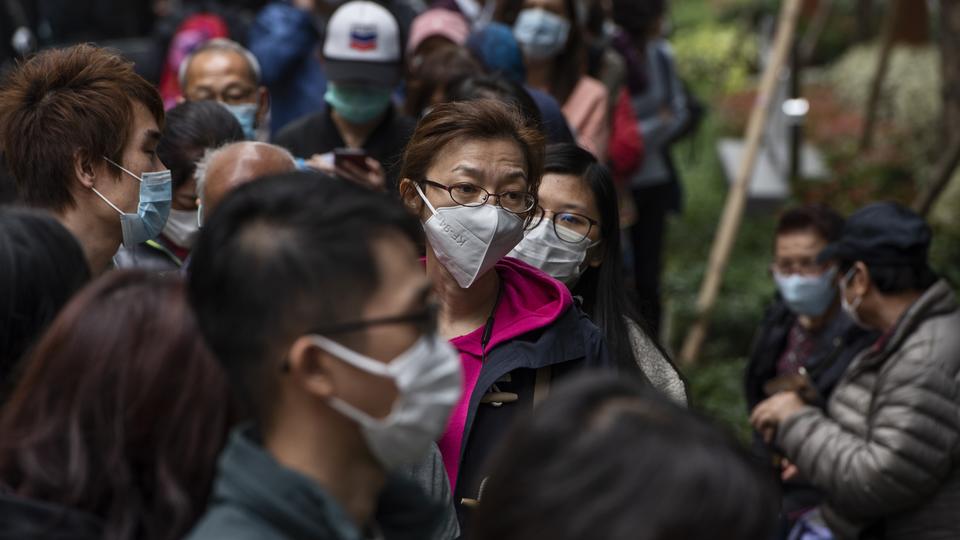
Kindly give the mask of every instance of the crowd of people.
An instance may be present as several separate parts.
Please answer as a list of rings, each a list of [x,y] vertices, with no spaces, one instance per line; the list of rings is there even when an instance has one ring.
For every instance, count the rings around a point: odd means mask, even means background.
[[[405,0],[267,1],[241,33],[215,5],[187,16],[171,38],[163,77],[150,83],[118,52],[92,44],[47,48],[20,61],[0,77],[0,181],[15,185],[16,199],[0,211],[0,539],[519,539],[702,540],[831,539],[960,539],[960,313],[953,288],[928,266],[931,230],[920,216],[895,203],[878,201],[845,218],[822,204],[784,210],[772,235],[774,300],[760,325],[743,381],[755,440],[749,449],[690,407],[687,383],[660,341],[660,280],[667,215],[683,206],[670,146],[695,128],[697,112],[679,79],[664,31],[664,0],[439,0],[429,7]]]

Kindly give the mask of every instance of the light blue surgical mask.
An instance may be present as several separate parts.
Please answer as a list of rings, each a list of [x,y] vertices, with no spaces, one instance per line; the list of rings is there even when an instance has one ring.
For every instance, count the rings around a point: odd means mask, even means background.
[[[346,121],[355,124],[363,124],[371,121],[385,112],[391,103],[391,89],[373,86],[353,85],[346,85],[329,82],[323,99]]]
[[[237,119],[243,131],[245,138],[250,141],[256,140],[256,121],[258,109],[258,105],[254,103],[234,104],[230,104],[218,102],[224,107]]]
[[[170,170],[145,173],[140,177],[104,156],[105,160],[140,182],[139,200],[137,213],[125,213],[96,189],[91,188],[100,198],[120,214],[123,243],[125,247],[131,247],[146,241],[156,238],[163,229],[170,212],[172,197],[172,182]]]
[[[822,274],[814,276],[806,276],[798,274],[783,275],[775,272],[774,278],[779,291],[789,309],[796,314],[811,317],[817,317],[824,314],[838,293],[834,283],[837,268],[833,267]]]
[[[566,45],[570,30],[570,22],[563,17],[540,8],[522,9],[513,27],[513,33],[525,56],[529,60],[544,60],[552,58],[559,54]]]

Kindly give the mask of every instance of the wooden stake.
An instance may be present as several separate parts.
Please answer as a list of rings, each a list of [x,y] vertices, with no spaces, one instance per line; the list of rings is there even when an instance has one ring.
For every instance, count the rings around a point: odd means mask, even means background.
[[[864,120],[859,147],[861,153],[871,149],[878,114],[878,110],[883,88],[893,51],[895,40],[895,31],[897,23],[898,0],[891,0],[887,9],[881,39],[881,47],[864,114]]]
[[[722,216],[711,250],[708,266],[697,300],[697,320],[686,336],[680,356],[681,362],[686,366],[696,362],[706,335],[709,320],[741,221],[763,134],[770,112],[772,99],[780,73],[789,55],[800,13],[801,0],[786,0],[782,3],[772,53],[761,80],[758,94],[753,106],[746,133],[746,146],[735,181],[727,197]]]

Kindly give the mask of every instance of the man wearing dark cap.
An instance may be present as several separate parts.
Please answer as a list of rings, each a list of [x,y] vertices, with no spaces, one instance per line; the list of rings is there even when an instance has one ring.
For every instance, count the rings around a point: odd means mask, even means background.
[[[934,275],[926,260],[932,232],[920,216],[894,203],[876,203],[859,210],[847,220],[840,239],[824,248],[818,259],[837,263],[841,277],[840,293],[843,309],[860,325],[882,332],[876,343],[856,356],[831,397],[826,412],[806,405],[795,392],[782,392],[756,406],[750,421],[781,449],[799,474],[824,491],[827,501],[811,519],[823,519],[838,539],[930,540],[960,537],[960,466],[960,311],[950,284]]]
[[[287,148],[296,156],[310,157],[308,164],[315,169],[377,189],[395,192],[400,155],[413,132],[415,122],[396,111],[392,101],[392,92],[401,79],[401,46],[400,27],[394,16],[383,6],[367,0],[355,0],[344,4],[335,11],[329,21],[322,51],[328,84],[324,96],[325,106],[324,110],[297,120],[280,131],[275,139],[276,143]],[[349,149],[352,154],[348,160],[337,150]]]

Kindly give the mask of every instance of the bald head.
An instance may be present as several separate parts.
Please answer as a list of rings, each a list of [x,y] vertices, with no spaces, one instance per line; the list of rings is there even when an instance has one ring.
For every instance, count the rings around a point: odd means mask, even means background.
[[[292,155],[286,150],[278,146],[266,143],[245,141],[230,144],[208,152],[198,166],[197,180],[198,184],[198,192],[205,215],[209,215],[219,204],[226,194],[240,185],[263,176],[296,171],[296,163]]]

